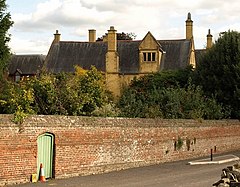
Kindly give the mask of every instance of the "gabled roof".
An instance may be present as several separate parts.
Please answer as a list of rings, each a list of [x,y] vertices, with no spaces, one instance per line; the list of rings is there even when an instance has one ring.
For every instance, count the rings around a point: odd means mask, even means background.
[[[188,64],[191,47],[191,40],[181,39],[183,40],[159,40],[158,42],[161,44],[162,48],[165,52],[163,55],[164,55],[164,60],[162,61],[160,66],[161,70],[165,70],[172,69],[170,70],[185,68]]]
[[[53,73],[68,72],[74,72],[74,66],[78,65],[85,69],[90,69],[91,66],[95,66],[99,70],[105,72],[106,68],[105,59],[106,61],[107,46],[107,42],[69,42],[61,41],[58,43],[52,44],[52,45],[46,59],[46,66],[47,70]],[[139,41],[118,41],[117,46],[119,57],[119,65],[120,73],[137,73],[139,68],[139,58],[138,51]]]
[[[50,49],[45,61],[47,70],[53,73],[68,72],[74,72],[74,65],[78,65],[85,69],[90,69],[91,66],[95,66],[98,70],[103,71],[105,71],[105,57],[107,50],[107,43],[105,42],[69,42],[61,41],[57,43],[53,43]]]
[[[47,70],[53,73],[66,72],[74,72],[74,66],[78,65],[85,69],[89,69],[91,66],[95,66],[99,70],[105,72],[106,68],[105,64],[107,49],[107,42],[83,42],[61,41],[58,43],[53,43],[46,58],[46,66]],[[165,54],[164,59],[161,63],[161,69],[177,69],[186,67],[189,59],[189,54],[191,47],[191,41],[183,39],[184,40],[157,40]],[[139,46],[142,41],[129,41],[123,40],[117,42],[117,51],[119,55],[119,73],[124,74],[137,74],[139,71]]]
[[[157,41],[150,31],[148,31],[148,32],[140,43],[139,46],[141,49],[141,45],[145,42],[146,38],[150,38],[153,42],[154,40],[154,42],[158,47],[161,52],[162,52],[162,48],[161,44]]]
[[[35,75],[42,69],[46,55],[13,55],[12,56],[9,63],[8,70],[10,75],[13,75],[17,72],[15,71],[21,72],[22,75]]]
[[[139,72],[139,54],[138,50],[140,42],[141,41],[118,41],[117,48],[117,49],[119,56],[119,73],[124,74],[135,74]]]

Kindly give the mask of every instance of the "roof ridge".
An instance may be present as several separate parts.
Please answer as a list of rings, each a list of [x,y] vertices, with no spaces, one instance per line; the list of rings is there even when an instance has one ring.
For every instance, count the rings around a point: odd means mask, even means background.
[[[159,40],[159,39],[156,41],[191,41],[187,39],[163,39]]]

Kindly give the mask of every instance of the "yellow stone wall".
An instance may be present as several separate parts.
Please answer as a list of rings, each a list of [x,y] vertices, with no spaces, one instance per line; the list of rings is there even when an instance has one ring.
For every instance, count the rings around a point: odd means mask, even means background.
[[[117,73],[106,73],[106,86],[108,90],[112,92],[113,95],[116,99],[119,95],[120,97],[121,91],[121,79],[119,74]]]
[[[132,75],[122,75],[120,76],[121,82],[120,80],[121,84],[121,89],[122,89],[129,85],[131,81],[135,78],[139,78],[140,77],[139,74],[135,74],[137,75],[134,74]]]
[[[118,52],[107,52],[106,57],[106,85],[107,89],[111,91],[115,97],[120,95],[120,85],[119,68],[119,57],[117,53]]]
[[[107,52],[106,57],[106,72],[109,73],[118,73],[119,71],[119,57],[117,53],[118,52]]]
[[[139,78],[146,75],[148,75],[151,73],[144,73],[140,74],[141,73],[137,74],[125,75],[121,75],[120,77],[121,81],[120,79],[120,84],[121,88],[123,88],[129,85],[134,78],[138,79]]]
[[[186,21],[186,39],[190,40],[193,36],[193,22],[191,21]]]
[[[117,46],[116,31],[114,27],[110,27],[110,30],[108,30],[107,40],[108,44],[108,51],[106,55],[106,83],[107,89],[111,91],[116,98],[121,95],[123,88],[130,84],[134,77],[138,78],[145,75],[152,73],[158,72],[160,69],[160,65],[163,52],[160,45],[151,33],[149,31],[144,38],[139,46],[139,73],[134,75],[123,75],[119,74],[119,56],[117,52]],[[195,50],[193,38],[192,34],[192,21],[187,19],[186,23],[187,37],[192,42],[191,48],[189,52],[189,59],[188,63],[192,65],[195,69],[196,65],[195,56]],[[144,58],[144,53],[148,54],[149,53],[155,53],[155,59],[149,61]]]
[[[195,52],[195,48],[193,38],[190,40],[192,40],[191,43],[192,44],[191,47],[190,55],[189,60],[189,65],[192,65],[194,69],[196,67],[196,63]]]
[[[160,67],[160,62],[162,55],[163,54],[159,51],[153,50],[142,50],[144,51],[140,51],[139,55],[140,65],[139,73],[150,73],[159,71]],[[152,53],[156,53],[156,61],[152,62],[153,61],[149,62],[144,62],[143,53],[150,53],[148,52]]]
[[[149,31],[148,33],[145,37],[141,43],[139,47],[139,62],[140,66],[139,73],[150,73],[159,71],[160,67],[160,63],[162,55],[162,53],[160,50],[160,46],[156,40],[155,39]],[[143,53],[155,53],[155,61],[144,61],[144,58]]]

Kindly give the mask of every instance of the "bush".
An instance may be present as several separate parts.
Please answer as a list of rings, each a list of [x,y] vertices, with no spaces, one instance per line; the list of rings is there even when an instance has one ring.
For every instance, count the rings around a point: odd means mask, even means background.
[[[148,89],[148,90],[136,88],[133,85],[128,88],[126,88],[118,103],[118,106],[121,110],[121,115],[127,117],[139,117],[146,118],[148,117],[155,118],[157,117],[162,118],[177,119],[175,118],[194,119],[200,118],[209,119],[219,119],[225,116],[222,107],[218,104],[214,98],[205,97],[203,92],[201,88],[192,84],[190,80],[185,86],[187,88],[182,88],[176,84],[173,86],[157,88],[153,86],[152,89]],[[147,79],[141,79],[145,81]]]

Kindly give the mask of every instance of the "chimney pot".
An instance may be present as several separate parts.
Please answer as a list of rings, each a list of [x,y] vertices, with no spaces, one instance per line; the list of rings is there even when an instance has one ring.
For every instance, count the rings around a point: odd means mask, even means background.
[[[191,19],[191,13],[188,13],[187,19],[186,22],[186,39],[189,40],[193,38],[193,21]]]
[[[94,29],[89,29],[89,42],[96,42],[96,30]]]
[[[207,49],[211,48],[213,44],[212,39],[213,36],[211,34],[210,28],[208,31],[207,38],[207,48],[206,46]]]
[[[117,49],[117,36],[116,32],[117,32],[112,25],[110,28],[110,30],[108,30],[107,38],[108,44],[108,51],[115,51],[116,53]]]
[[[54,33],[54,38],[53,43],[57,43],[60,42],[60,38],[61,34],[60,35],[58,30],[57,29],[55,35]]]
[[[115,26],[110,26],[110,30],[115,30],[114,27]]]

